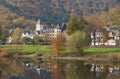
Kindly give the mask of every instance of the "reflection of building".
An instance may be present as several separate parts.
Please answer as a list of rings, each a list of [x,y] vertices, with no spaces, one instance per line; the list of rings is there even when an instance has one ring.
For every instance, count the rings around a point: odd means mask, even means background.
[[[104,67],[102,65],[98,65],[92,64],[91,71],[94,72],[94,71],[99,72],[103,72],[104,71]]]
[[[103,65],[97,64],[92,64],[91,71],[94,72],[104,72],[105,71],[105,67]],[[110,73],[112,73],[120,70],[120,68],[118,67],[108,67],[109,74]]]
[[[103,34],[104,33],[98,30],[94,30],[91,34],[91,38],[92,40],[91,45],[94,46],[94,45],[99,46],[103,45],[110,46],[116,46],[120,44],[118,42],[120,34],[119,30],[114,30],[109,27],[105,27],[106,30],[108,34],[108,40],[104,42],[104,39],[105,35]]]

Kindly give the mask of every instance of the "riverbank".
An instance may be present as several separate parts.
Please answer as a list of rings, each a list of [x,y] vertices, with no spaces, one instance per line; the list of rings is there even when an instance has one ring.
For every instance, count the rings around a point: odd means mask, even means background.
[[[6,55],[10,54],[8,53],[9,51],[11,55],[11,51],[13,53],[18,53],[20,55],[26,55],[30,56],[28,55],[35,56],[44,56],[48,57],[52,56],[51,54],[52,50],[51,45],[2,45],[1,48],[1,50],[3,50],[0,56],[3,54],[3,55],[8,54]],[[94,47],[87,47],[89,48],[84,48],[84,57],[91,59],[92,58],[98,58],[105,59],[103,58],[114,60],[120,60],[120,48],[106,47],[108,48]],[[67,50],[60,53],[62,54],[59,56],[63,57],[67,57],[69,56],[71,57],[75,57],[74,54],[75,53],[71,53]]]
[[[91,56],[87,57],[86,56],[76,57],[67,57],[53,56],[41,56],[27,55],[19,55],[19,58],[23,58],[27,59],[25,58],[39,59],[43,59],[56,60],[77,60],[91,62],[105,62],[103,63],[107,62],[116,63],[120,63],[120,59],[113,59],[113,58],[108,56],[108,57],[103,58],[101,54],[101,57],[97,57],[93,56],[95,57]]]

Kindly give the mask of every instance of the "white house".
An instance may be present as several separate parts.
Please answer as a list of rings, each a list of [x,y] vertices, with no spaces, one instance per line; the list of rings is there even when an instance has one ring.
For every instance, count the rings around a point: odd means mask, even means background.
[[[10,36],[6,38],[6,43],[9,44],[13,41],[12,40],[11,36]]]
[[[91,46],[95,46],[93,45],[98,46],[104,45],[107,46],[117,46],[119,44],[118,41],[120,38],[120,31],[118,30],[114,30],[109,27],[105,27],[105,28],[108,33],[108,34],[109,39],[108,40],[104,42],[103,39],[104,41],[104,35],[101,31],[97,30],[94,30],[96,31],[91,33],[91,37],[92,41],[91,42]]]
[[[22,38],[25,37],[27,37],[33,39],[34,35],[34,32],[30,31],[31,32],[27,31],[23,31],[22,34]]]

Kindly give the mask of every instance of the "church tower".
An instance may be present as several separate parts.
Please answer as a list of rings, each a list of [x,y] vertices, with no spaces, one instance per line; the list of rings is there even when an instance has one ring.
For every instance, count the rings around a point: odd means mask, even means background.
[[[43,29],[43,25],[40,24],[40,19],[39,19],[36,25],[36,31],[39,31]]]

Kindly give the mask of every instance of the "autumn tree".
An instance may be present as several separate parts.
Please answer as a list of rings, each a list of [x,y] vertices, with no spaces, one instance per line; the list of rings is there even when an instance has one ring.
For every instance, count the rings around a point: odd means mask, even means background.
[[[54,38],[52,40],[52,54],[55,55],[59,55],[60,53],[61,52],[65,50],[66,48],[66,39],[65,35],[61,34],[58,35]]]
[[[16,28],[13,33],[12,36],[12,43],[15,44],[21,44],[22,42],[21,31],[23,30],[20,28]]]
[[[83,17],[75,16],[73,17],[71,17],[67,24],[67,33],[70,35],[76,31],[79,30],[81,31],[84,30],[85,26],[86,28],[87,23]]]
[[[24,16],[17,15],[17,14],[13,12],[8,8],[4,7],[5,6],[0,5],[0,25],[6,28],[6,29],[10,29],[17,28],[18,27],[23,28],[28,30],[32,28],[33,29],[36,22],[35,21],[30,19],[30,20],[25,18]],[[30,27],[27,27],[28,26]]]
[[[14,27],[18,27],[25,28],[23,24],[25,22],[25,18],[23,16],[19,16],[21,17],[18,17],[12,20],[12,22],[14,26]]]
[[[18,18],[17,14],[16,14],[12,12],[7,8],[3,6],[0,5],[0,25],[5,27],[8,28],[12,28],[14,24],[13,25],[13,20],[17,18]]]
[[[24,29],[27,30],[34,30],[34,27],[36,23],[34,20],[30,20],[26,19],[28,20],[25,19],[24,22],[22,22],[24,26]],[[28,26],[29,26],[29,27],[28,28]]]

